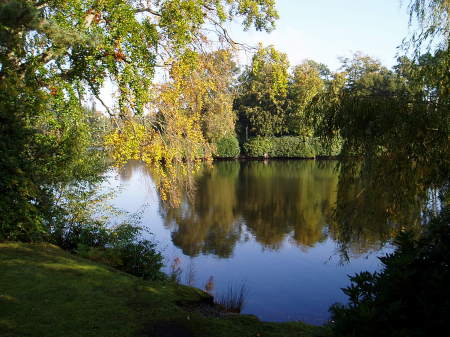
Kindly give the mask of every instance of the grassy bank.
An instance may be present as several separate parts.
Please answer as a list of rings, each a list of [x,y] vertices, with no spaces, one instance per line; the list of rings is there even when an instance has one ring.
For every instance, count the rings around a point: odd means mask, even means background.
[[[200,290],[165,282],[149,282],[96,263],[72,255],[52,245],[43,244],[0,243],[0,337],[95,336],[121,336],[144,336],[171,337],[210,336],[214,337],[227,336],[323,336],[327,334],[323,328],[310,326],[300,323],[269,323],[261,322],[253,316],[219,314],[213,310],[208,309],[211,298]]]

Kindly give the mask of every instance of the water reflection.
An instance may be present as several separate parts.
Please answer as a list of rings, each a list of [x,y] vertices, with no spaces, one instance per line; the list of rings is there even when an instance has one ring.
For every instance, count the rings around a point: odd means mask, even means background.
[[[182,194],[180,207],[174,208],[166,203],[161,203],[161,209],[166,227],[171,229],[173,242],[176,246],[180,247],[185,255],[195,256],[201,253],[214,254],[221,257],[228,257],[232,254],[234,245],[240,239],[241,233],[239,222],[239,216],[237,192],[237,182],[240,170],[239,163],[231,162],[224,162],[209,168],[205,167],[196,180],[194,189],[192,193],[186,192]]]
[[[245,223],[258,242],[267,248],[278,249],[286,236],[290,234],[291,240],[304,249],[308,248],[325,239],[325,233],[324,228],[331,218],[332,210],[336,198],[337,176],[334,171],[335,163],[326,162],[319,165],[312,161],[293,161],[291,162],[270,162],[264,164],[260,162],[250,162],[241,164],[241,168],[238,185],[239,213],[245,221]]]
[[[388,170],[391,165],[398,168],[399,164],[377,162],[378,167],[371,163],[372,174],[367,174],[366,163],[354,160],[348,162],[324,161],[244,161],[218,162],[213,165],[206,165],[195,174],[180,179],[177,193],[180,197],[180,207],[174,207],[168,202],[159,199],[159,210],[166,228],[170,231],[173,244],[180,248],[185,255],[193,257],[202,254],[211,254],[223,258],[231,257],[237,242],[253,238],[265,249],[278,250],[287,239],[304,251],[329,238],[337,243],[341,257],[349,258],[363,255],[371,251],[377,251],[393,238],[400,229],[406,226],[419,228],[429,201],[430,188],[416,181],[421,176],[416,170],[410,178],[399,176],[406,170]],[[121,181],[127,182],[138,169],[146,177],[143,188],[150,189],[153,182],[158,180],[157,173],[139,162],[130,162],[120,172]]]
[[[206,167],[195,177],[195,189],[182,194],[180,207],[175,208],[161,201],[160,210],[166,227],[171,230],[173,243],[182,250],[185,255],[212,254],[224,258],[230,257],[237,242],[247,238],[242,233],[248,233],[265,249],[279,250],[286,238],[304,251],[329,237],[340,243],[346,254],[356,256],[378,249],[394,235],[397,223],[386,218],[386,201],[382,198],[374,199],[364,192],[367,187],[358,180],[346,180],[341,176],[340,182],[337,163],[333,161],[278,161],[262,162],[258,161],[236,162],[219,162],[211,167]]]
[[[436,195],[444,191],[448,181],[448,166],[444,165],[438,166],[444,160],[434,162],[419,160],[411,160],[407,153],[397,152],[362,159],[350,158],[343,158],[339,164],[340,170],[334,220],[331,224],[330,229],[334,239],[340,246],[340,250],[343,255],[363,253],[372,247],[375,249],[385,242],[396,236],[399,231],[406,227],[414,231],[419,235],[428,216],[438,210],[442,201]]]

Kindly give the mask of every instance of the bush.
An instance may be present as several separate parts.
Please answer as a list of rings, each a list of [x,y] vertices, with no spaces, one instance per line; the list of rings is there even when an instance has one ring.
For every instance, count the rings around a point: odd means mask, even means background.
[[[284,158],[314,158],[316,155],[314,139],[305,139],[298,137],[284,136],[286,137],[255,137],[244,144],[244,151],[247,156],[252,157],[261,157]]]
[[[72,226],[65,228],[63,232],[54,232],[52,238],[52,242],[67,250],[89,259],[106,264],[112,267],[142,278],[155,280],[162,279],[164,274],[161,271],[163,258],[161,254],[155,250],[155,244],[147,240],[143,240],[139,238],[142,232],[142,228],[128,223],[123,223],[115,227],[107,227],[103,222],[94,222],[90,224],[72,224]]]
[[[318,156],[338,156],[341,150],[341,142],[337,141],[333,142],[330,146],[326,146],[319,138],[306,138],[290,136],[285,136],[283,137],[256,137],[251,139],[243,145],[244,152],[248,157],[259,158],[265,157],[280,158],[314,158]]]
[[[93,221],[92,223],[87,222],[83,224],[79,223],[73,223],[68,226],[56,228],[50,235],[49,241],[65,250],[74,251],[80,246],[91,247],[104,247],[109,243],[111,234],[102,222]]]
[[[395,252],[380,259],[384,266],[383,270],[378,273],[364,272],[351,277],[351,285],[343,290],[349,299],[349,304],[345,305],[337,304],[331,307],[334,336],[363,336],[367,337],[384,336],[388,337],[401,336],[437,336],[447,329],[450,310],[450,253],[450,206],[446,206],[438,217],[431,220],[423,236],[416,240],[411,232],[404,232],[399,235],[396,241],[397,248]]]
[[[272,150],[268,152],[270,157],[285,158],[314,158],[316,154],[315,153],[314,143],[309,139],[303,139],[299,137],[291,137],[288,136],[284,137],[273,138],[272,142],[273,142]]]
[[[115,226],[109,225],[111,219],[126,215],[126,213],[112,207],[106,202],[114,195],[110,192],[99,192],[96,185],[92,186],[81,186],[60,190],[61,200],[58,206],[58,212],[53,221],[48,227],[47,240],[52,243],[64,249],[90,259],[106,264],[123,271],[147,279],[161,279],[164,275],[160,270],[162,266],[162,255],[156,251],[154,244],[147,240],[142,240],[143,227],[136,225],[141,218],[138,213],[127,217],[128,222],[125,221]]]
[[[141,241],[129,242],[125,245],[105,247],[91,247],[80,245],[76,252],[78,254],[83,257],[105,264],[122,271],[149,280],[160,280],[164,278],[164,274],[160,271],[163,265],[161,254],[156,251],[155,244],[147,240],[139,240]]]
[[[270,151],[272,151],[273,143],[273,138],[265,137],[255,137],[244,143],[243,148],[245,154],[249,157],[256,157],[256,158],[268,156]]]
[[[224,137],[219,140],[216,144],[217,150],[216,149],[215,157],[222,158],[235,158],[239,156],[240,152],[239,142],[238,142],[237,138],[233,136],[228,136],[230,137]]]

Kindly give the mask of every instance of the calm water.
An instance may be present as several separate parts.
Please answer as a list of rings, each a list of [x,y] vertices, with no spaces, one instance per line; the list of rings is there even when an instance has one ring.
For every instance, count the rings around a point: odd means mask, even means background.
[[[380,228],[366,221],[357,233],[344,233],[334,221],[333,212],[337,196],[338,174],[333,161],[301,161],[237,162],[217,162],[211,167],[205,167],[193,179],[195,189],[190,189],[181,194],[181,206],[174,208],[160,200],[155,188],[155,176],[140,163],[131,163],[121,170],[110,175],[110,185],[122,187],[113,204],[131,212],[142,211],[142,221],[148,226],[164,255],[168,266],[177,258],[181,259],[182,281],[203,288],[211,276],[214,281],[214,294],[220,295],[231,285],[238,286],[245,282],[248,291],[246,303],[243,312],[257,315],[262,320],[275,321],[300,320],[314,324],[324,323],[329,317],[328,308],[333,303],[347,301],[340,288],[349,284],[347,275],[364,270],[374,271],[380,268],[377,257],[390,249],[385,242],[386,233],[380,233]],[[346,237],[346,252],[351,260],[343,260],[341,237]]]

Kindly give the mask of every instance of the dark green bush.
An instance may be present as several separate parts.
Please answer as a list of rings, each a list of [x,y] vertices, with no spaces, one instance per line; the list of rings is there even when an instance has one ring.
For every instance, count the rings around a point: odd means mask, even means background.
[[[305,138],[289,136],[285,136],[283,137],[255,137],[246,142],[243,147],[245,154],[250,157],[292,158],[313,158],[319,155],[326,155],[319,145],[318,139],[314,138]]]
[[[273,138],[267,137],[257,137],[250,139],[248,142],[244,143],[243,148],[245,154],[250,157],[263,157],[268,156],[270,151],[272,151],[273,143]]]
[[[393,254],[389,254],[380,259],[384,266],[383,271],[376,273],[364,272],[351,277],[351,285],[343,290],[350,300],[347,305],[336,304],[330,308],[332,315],[332,327],[334,331],[334,336],[374,337],[383,336],[389,337],[400,336],[438,336],[447,330],[450,311],[450,206],[446,206],[438,217],[432,219],[422,237],[416,240],[411,232],[401,232],[396,241],[397,249]]]
[[[53,233],[52,242],[67,250],[71,251],[83,257],[103,263],[136,276],[154,280],[163,278],[163,274],[160,269],[162,268],[162,256],[155,248],[155,244],[147,240],[143,240],[139,238],[142,232],[142,228],[137,226],[126,223],[121,224],[115,227],[108,227],[103,223],[99,222],[95,222],[90,224],[75,224],[65,228],[64,232],[57,233]]]
[[[314,158],[316,154],[315,153],[314,143],[309,139],[305,139],[298,137],[284,136],[286,137],[282,137],[272,138],[272,143],[273,145],[271,151],[269,151],[269,156],[277,158]]]
[[[141,238],[145,229],[138,225],[140,218],[139,214],[134,214],[127,216],[127,220],[115,226],[108,225],[113,219],[127,214],[108,205],[108,201],[114,195],[109,192],[97,192],[97,185],[87,186],[81,184],[78,188],[74,187],[60,191],[61,201],[58,205],[58,212],[53,221],[48,227],[50,231],[45,235],[48,241],[64,249],[82,256],[111,266],[115,268],[134,275],[148,279],[160,279],[163,275],[160,270],[162,266],[162,255],[156,251],[154,244]]]
[[[239,142],[238,142],[237,138],[233,136],[228,136],[230,137],[224,137],[219,140],[216,144],[217,149],[216,150],[215,157],[222,158],[235,158],[239,156],[240,152]]]
[[[149,280],[159,280],[164,278],[164,274],[160,271],[163,266],[162,256],[155,248],[155,244],[147,240],[139,240],[137,241],[131,241],[122,245],[113,245],[105,247],[91,247],[80,245],[76,252],[80,256],[105,264],[122,271]]]
[[[60,247],[66,250],[72,251],[76,250],[79,246],[94,247],[104,247],[111,241],[111,233],[103,223],[92,221],[94,222],[81,224],[79,223],[74,223],[69,226],[59,227],[51,234],[50,241]]]

